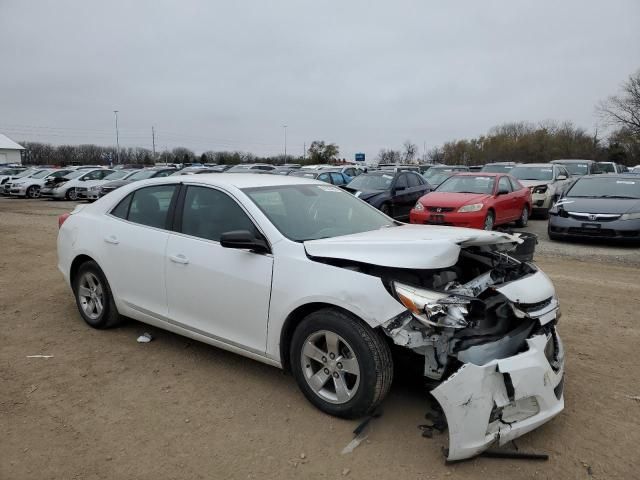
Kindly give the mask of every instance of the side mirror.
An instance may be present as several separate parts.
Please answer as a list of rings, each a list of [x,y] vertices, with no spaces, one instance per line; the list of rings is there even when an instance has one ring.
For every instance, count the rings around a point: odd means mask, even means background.
[[[557,180],[566,180],[567,178],[567,176],[563,174],[561,174],[557,176]]]
[[[394,192],[403,191],[407,189],[407,187],[401,186],[397,186],[399,187],[394,187]]]
[[[250,250],[257,253],[265,253],[269,252],[269,247],[266,241],[261,238],[257,238],[254,234],[247,230],[236,230],[222,233],[220,240],[221,246],[225,248],[244,249]]]
[[[502,190],[498,190],[497,194],[498,196],[502,195],[505,195],[510,193],[509,191],[505,189],[500,189]]]

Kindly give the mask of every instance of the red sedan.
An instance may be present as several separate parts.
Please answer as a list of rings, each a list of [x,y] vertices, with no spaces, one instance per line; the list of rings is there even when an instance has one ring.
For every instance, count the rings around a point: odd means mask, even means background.
[[[421,197],[410,213],[410,223],[445,225],[492,230],[495,226],[515,221],[518,227],[526,226],[531,210],[531,191],[516,179],[507,174],[480,172],[482,173],[459,173],[447,179],[436,190]]]

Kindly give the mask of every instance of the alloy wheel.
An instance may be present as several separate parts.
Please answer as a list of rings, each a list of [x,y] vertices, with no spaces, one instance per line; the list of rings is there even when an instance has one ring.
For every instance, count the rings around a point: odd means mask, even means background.
[[[100,317],[104,309],[104,290],[100,281],[96,275],[90,272],[85,272],[80,280],[78,288],[78,297],[80,301],[80,305],[83,311],[90,319],[94,320]]]
[[[300,358],[304,378],[311,389],[325,401],[335,404],[342,404],[351,400],[358,390],[360,379],[360,366],[352,348],[339,334],[326,330],[319,330],[310,335],[304,342]]]

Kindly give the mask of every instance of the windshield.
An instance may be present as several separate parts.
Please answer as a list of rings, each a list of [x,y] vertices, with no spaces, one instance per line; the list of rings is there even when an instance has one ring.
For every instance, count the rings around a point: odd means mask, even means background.
[[[553,180],[553,167],[549,166],[518,166],[511,169],[510,174],[514,177],[520,180]]]
[[[431,186],[438,186],[447,179],[454,175],[454,172],[450,171],[440,171],[427,177],[426,172],[423,176]],[[431,171],[430,169],[427,173]]]
[[[302,241],[346,235],[374,230],[394,225],[392,220],[364,202],[334,186],[328,185],[288,185],[284,186],[276,186],[249,188],[243,190],[283,235],[294,241]]]
[[[495,178],[488,176],[477,176],[457,175],[451,177],[442,183],[437,189],[438,192],[465,193],[486,194],[493,193]]]
[[[157,172],[157,170],[141,170],[126,179],[134,181],[152,178]]]
[[[490,164],[482,167],[481,171],[483,172],[494,173],[506,173],[511,171],[514,167],[514,165],[508,165],[496,164],[492,165]]]
[[[584,163],[575,163],[561,163],[571,175],[577,175],[582,176],[588,174],[588,164]]]
[[[318,174],[314,172],[308,170],[306,171],[299,170],[297,171],[293,171],[289,173],[290,176],[301,177],[309,178],[314,179]]]
[[[610,163],[599,163],[598,166],[599,171],[605,173],[616,173],[614,164]]]
[[[131,174],[131,172],[126,170],[117,170],[110,174],[106,176],[105,176],[103,180],[105,180],[109,181],[122,179],[126,177],[127,175]]]
[[[76,170],[72,172],[63,177],[69,180],[80,177],[82,175],[87,173],[87,171],[85,170]]]
[[[393,173],[374,173],[370,174],[363,174],[356,177],[347,185],[350,188],[357,190],[386,190],[390,189],[394,177]]]
[[[640,199],[640,180],[632,179],[603,176],[599,176],[595,178],[587,177],[578,179],[566,195],[568,197],[614,198],[625,198]]]
[[[227,170],[227,172],[238,172],[242,171],[251,170],[252,166],[250,165],[235,165]]]
[[[52,173],[52,171],[48,170],[43,170],[32,175],[30,178],[39,179],[43,178]]]

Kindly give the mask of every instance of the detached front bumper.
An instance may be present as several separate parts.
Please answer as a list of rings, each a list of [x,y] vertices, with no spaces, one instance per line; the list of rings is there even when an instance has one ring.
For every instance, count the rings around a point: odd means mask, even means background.
[[[528,351],[506,358],[494,360],[481,366],[470,363],[465,364],[455,373],[431,392],[443,409],[448,423],[449,439],[448,460],[460,460],[476,456],[495,442],[502,445],[531,431],[548,421],[564,409],[563,386],[564,362],[561,342],[557,334],[539,334],[527,339]],[[559,362],[552,367],[544,351],[549,341],[556,342],[560,357]]]

